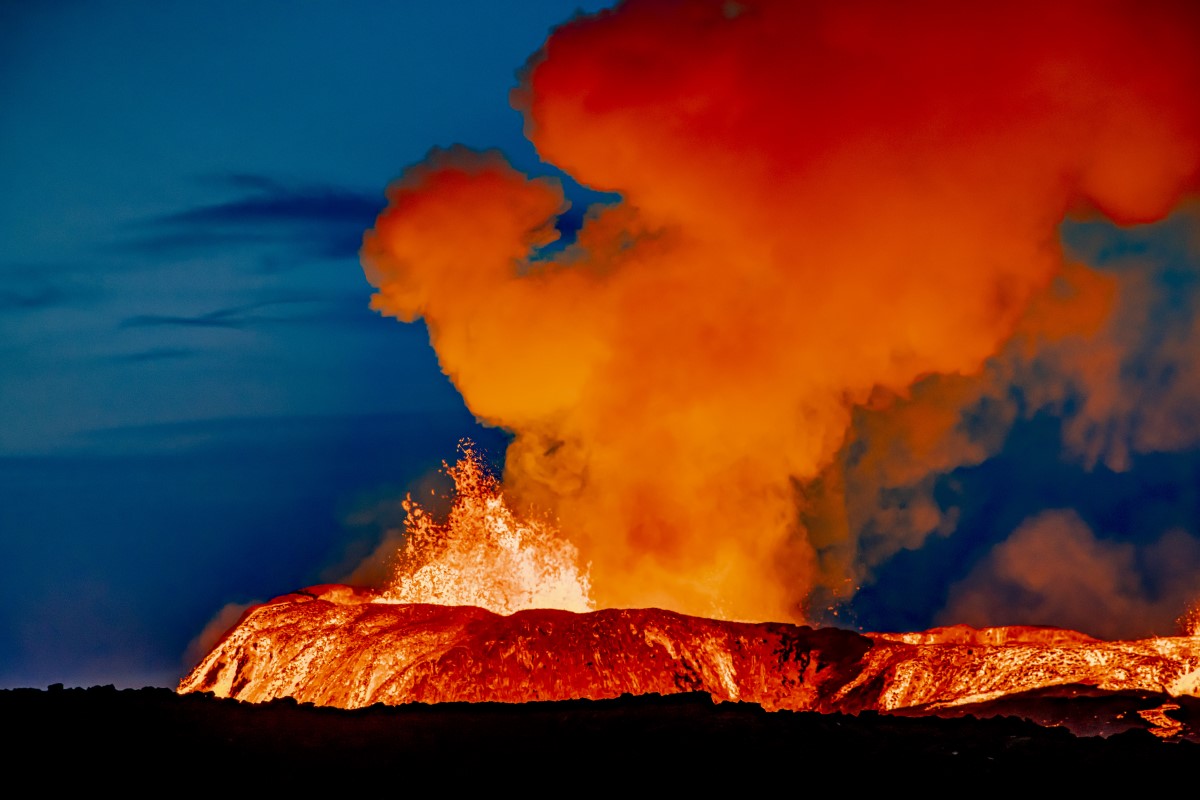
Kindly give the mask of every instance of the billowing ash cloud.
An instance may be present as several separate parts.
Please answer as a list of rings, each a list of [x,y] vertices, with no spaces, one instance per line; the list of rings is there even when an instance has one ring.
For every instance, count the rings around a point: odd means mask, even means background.
[[[1000,544],[959,583],[951,587],[948,604],[939,617],[944,624],[964,623],[982,627],[996,623],[997,610],[1002,610],[1010,624],[1031,624],[1050,619],[1063,626],[1108,639],[1128,639],[1150,634],[1171,635],[1178,633],[1176,620],[1196,596],[1196,576],[1200,574],[1200,541],[1179,530],[1170,531],[1147,546],[1101,539],[1072,511],[1050,510],[1029,519]]]
[[[974,374],[925,376],[902,395],[883,394],[857,410],[843,446],[818,479],[806,484],[805,523],[829,570],[845,572],[853,586],[872,583],[895,556],[947,537],[974,537],[973,545],[944,545],[962,557],[931,571],[952,584],[947,607],[927,622],[965,621],[976,624],[1053,623],[1107,635],[1133,636],[1168,632],[1183,609],[1200,597],[1200,546],[1195,489],[1200,420],[1200,209],[1192,202],[1165,222],[1144,231],[1105,231],[1097,223],[1075,224],[1070,239],[1083,239],[1085,255],[1097,268],[1067,263],[1049,287],[1030,304],[1009,341]],[[1055,482],[1038,487],[1038,480],[989,485],[982,475],[1005,476],[1049,459]],[[1090,524],[1063,506],[1072,503],[1094,521]],[[1111,591],[1088,591],[1082,586],[1096,581]],[[953,487],[965,481],[973,486],[966,496]],[[1160,557],[1171,541],[1176,558]],[[996,516],[1023,515],[988,525]]]
[[[362,251],[375,309],[405,321],[425,319],[442,365],[478,418],[513,431],[504,484],[520,500],[553,512],[591,565],[594,595],[600,605],[657,606],[734,618],[802,618],[814,586],[836,594],[864,577],[870,560],[916,544],[942,521],[935,506],[870,542],[844,520],[849,488],[836,464],[875,462],[882,481],[919,482],[922,475],[963,462],[962,446],[984,458],[991,445],[944,440],[970,399],[988,394],[976,376],[1006,347],[1031,347],[1104,326],[1112,301],[1111,279],[1063,263],[1057,228],[1066,214],[1098,212],[1123,225],[1165,215],[1200,179],[1200,58],[1193,44],[1198,12],[1184,3],[1023,3],[988,6],[942,2],[641,2],[562,25],[531,60],[513,99],[541,156],[587,186],[619,193],[621,201],[590,210],[575,242],[557,252],[544,251],[566,202],[555,181],[519,175],[499,154],[440,149],[400,177]],[[913,409],[904,434],[875,436],[867,454],[846,431],[870,409]],[[1058,319],[1062,291],[1088,297],[1077,317]]]

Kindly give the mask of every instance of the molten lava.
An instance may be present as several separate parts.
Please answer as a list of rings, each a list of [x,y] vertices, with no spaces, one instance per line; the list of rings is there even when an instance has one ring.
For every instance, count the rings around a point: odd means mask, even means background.
[[[459,444],[462,456],[454,468],[444,464],[446,473],[455,481],[455,497],[446,523],[438,523],[410,497],[402,504],[407,513],[405,544],[398,556],[391,584],[380,600],[387,602],[475,606],[506,615],[523,609],[554,608],[580,612],[594,609],[587,570],[579,568],[577,549],[546,522],[519,518],[507,506],[497,480],[485,470],[479,456],[469,442]]]
[[[286,595],[250,609],[220,644],[180,682],[179,692],[203,692],[255,702],[287,697],[316,704],[353,708],[379,703],[470,701],[519,702],[704,691],[718,701],[750,701],[766,708],[841,712],[918,710],[928,713],[1056,686],[1084,685],[1108,692],[1151,692],[1174,698],[1200,695],[1200,636],[1164,637],[1108,643],[1075,632],[1024,627],[980,629],[958,626],[913,634],[865,634],[779,623],[741,623],[700,618],[657,609],[605,609],[584,613],[547,609],[523,610],[505,617],[477,607],[395,603],[379,592],[327,584]]]

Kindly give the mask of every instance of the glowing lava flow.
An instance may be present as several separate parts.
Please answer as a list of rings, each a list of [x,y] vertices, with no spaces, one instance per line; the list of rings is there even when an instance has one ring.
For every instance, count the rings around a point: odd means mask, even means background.
[[[448,471],[458,490],[446,523],[439,523],[408,499],[407,537],[390,586],[382,591],[336,585],[314,586],[253,607],[180,684],[179,692],[209,692],[255,703],[288,696],[302,702],[351,708],[380,703],[602,699],[628,694],[706,692],[716,700],[753,702],[772,710],[936,712],[1058,686],[1088,686],[1106,692],[1148,692],[1166,697],[1159,709],[1137,712],[1162,736],[1176,735],[1178,726],[1167,713],[1172,698],[1200,696],[1200,636],[1161,637],[1127,642],[1105,642],[1070,630],[1021,626],[980,629],[958,626],[904,634],[865,634],[780,623],[751,623],[709,619],[656,609],[592,609],[587,572],[578,567],[576,550],[550,526],[517,518],[469,445],[462,446],[463,458]]]
[[[505,617],[476,607],[381,603],[376,593],[342,586],[317,586],[253,607],[224,639],[180,684],[179,692],[204,692],[256,702],[291,696],[301,702],[352,708],[378,703],[472,701],[521,702],[699,691],[717,700],[755,702],[768,709],[856,712],[922,709],[928,713],[1051,687],[1084,686],[1103,691],[1153,693],[1167,699],[1200,695],[1200,637],[1167,637],[1109,643],[1073,632],[1025,627],[976,630],[960,626],[917,634],[867,634],[778,623],[739,623],[694,617],[657,609],[607,609],[579,614],[558,610],[524,610]]]
[[[587,570],[579,568],[577,549],[547,523],[516,517],[506,504],[496,479],[488,474],[470,443],[459,444],[462,456],[455,467],[445,466],[446,473],[455,481],[455,498],[446,523],[438,523],[410,497],[403,503],[407,513],[405,545],[399,554],[391,585],[377,602],[475,606],[506,615],[523,609],[553,608],[579,612],[593,610]]]

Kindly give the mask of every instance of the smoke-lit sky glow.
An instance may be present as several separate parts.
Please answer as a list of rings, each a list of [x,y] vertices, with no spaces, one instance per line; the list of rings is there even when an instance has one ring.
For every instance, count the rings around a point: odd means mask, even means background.
[[[266,4],[7,4],[0,13],[0,415],[0,525],[6,569],[0,588],[0,685],[173,684],[195,654],[188,643],[248,602],[354,573],[400,519],[404,492],[427,495],[460,436],[473,436],[499,467],[514,498],[552,511],[590,564],[599,604],[661,605],[692,613],[900,630],[952,622],[1056,624],[1107,637],[1166,633],[1200,590],[1200,162],[1200,21],[1187,3],[1036,3],[983,12],[962,4],[635,2],[547,33],[580,3]]]

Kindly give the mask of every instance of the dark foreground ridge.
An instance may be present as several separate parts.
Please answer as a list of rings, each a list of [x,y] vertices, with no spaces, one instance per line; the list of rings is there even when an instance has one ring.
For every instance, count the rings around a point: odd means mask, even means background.
[[[351,776],[359,788],[401,768],[427,771],[432,764],[461,763],[464,771],[455,781],[480,779],[474,771],[482,764],[509,764],[514,771],[534,775],[566,768],[587,769],[588,780],[621,781],[625,775],[698,783],[717,775],[739,776],[753,784],[782,769],[848,770],[856,785],[910,780],[916,773],[943,779],[984,777],[1013,778],[1047,770],[1079,777],[1129,769],[1194,768],[1200,761],[1200,745],[1189,741],[1162,742],[1140,727],[1106,737],[1079,737],[1060,727],[1044,727],[1017,717],[902,717],[869,712],[853,715],[766,710],[749,703],[715,702],[706,694],[648,695],[613,699],[521,703],[454,703],[375,706],[353,710],[305,705],[286,698],[257,705],[203,694],[180,695],[168,689],[117,690],[111,687],[71,688],[0,690],[0,718],[9,734],[6,759],[12,768],[56,768],[64,775],[99,775],[140,763],[176,775],[236,768],[286,781],[319,776]]]

